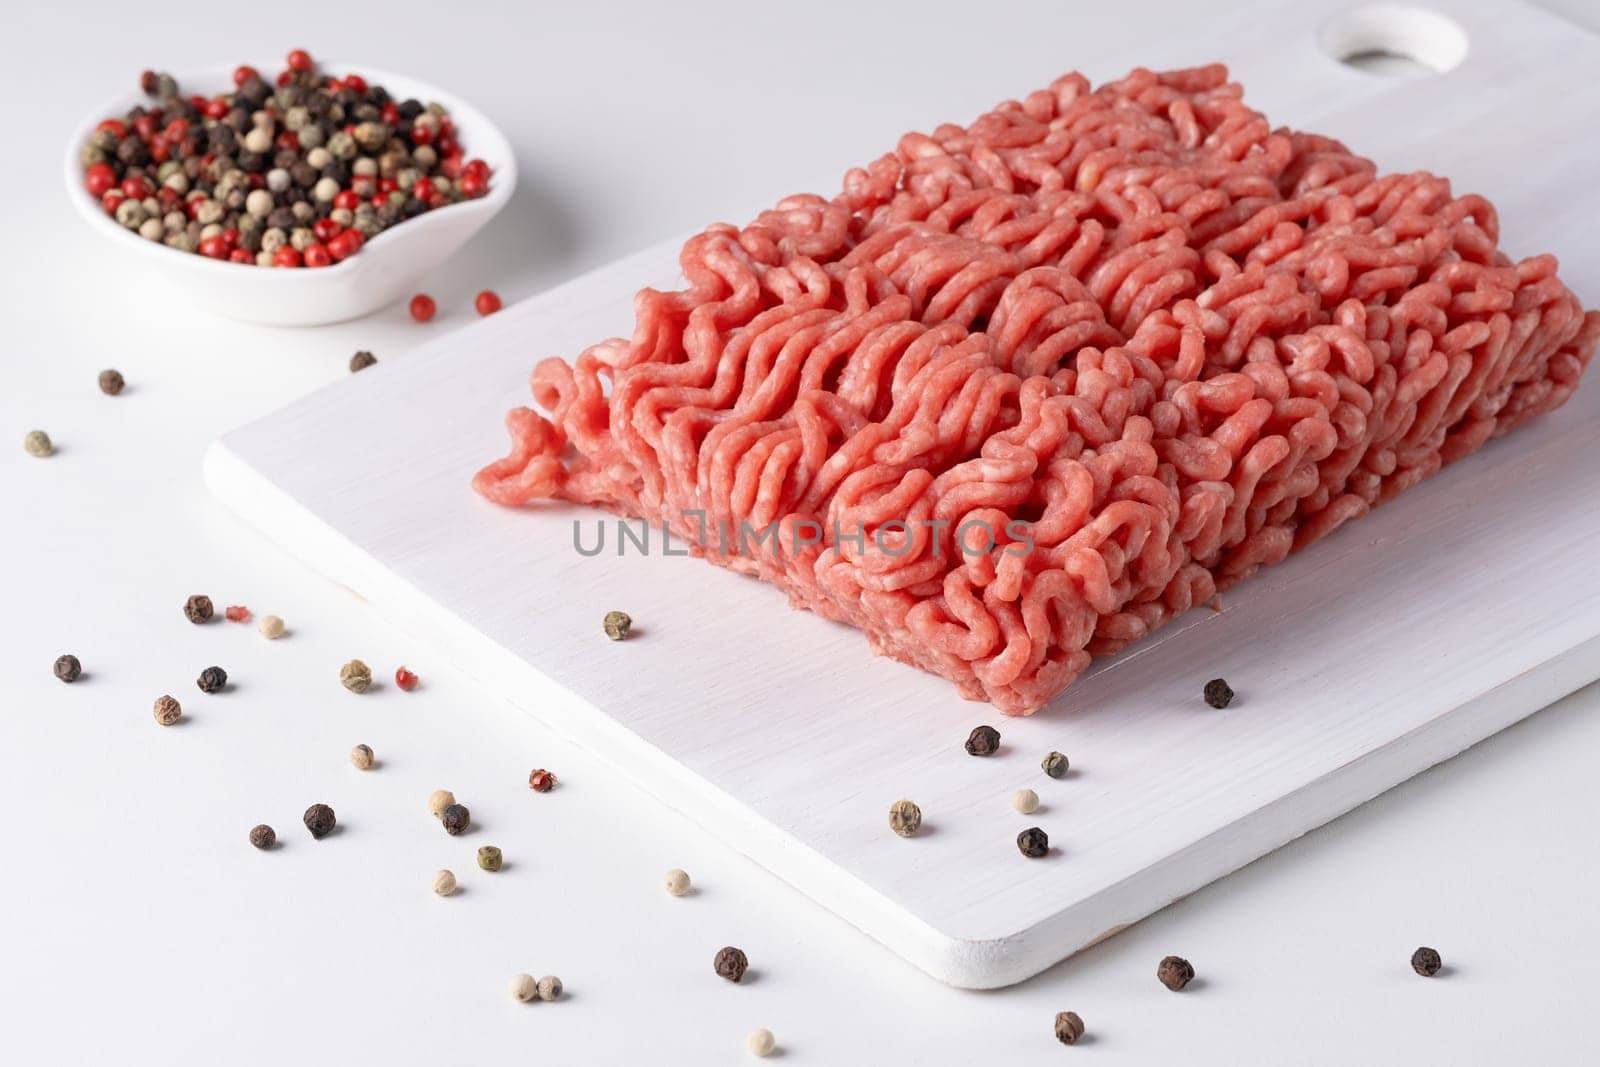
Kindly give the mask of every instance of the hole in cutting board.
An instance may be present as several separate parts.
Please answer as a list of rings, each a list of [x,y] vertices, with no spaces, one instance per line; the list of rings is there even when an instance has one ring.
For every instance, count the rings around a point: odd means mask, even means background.
[[[1469,52],[1469,38],[1459,22],[1439,12],[1420,6],[1383,4],[1356,8],[1339,14],[1324,24],[1318,36],[1321,48],[1347,66],[1369,73],[1392,77],[1416,77],[1445,73],[1460,64]]]

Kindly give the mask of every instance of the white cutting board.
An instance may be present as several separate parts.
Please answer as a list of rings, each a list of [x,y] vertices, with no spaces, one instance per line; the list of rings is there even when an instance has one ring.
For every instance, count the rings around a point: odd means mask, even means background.
[[[987,988],[1016,982],[1254,859],[1600,675],[1600,382],[1591,382],[1565,410],[1488,448],[1302,554],[1229,592],[1222,612],[1199,610],[1098,668],[1037,717],[1015,721],[957,697],[946,682],[871,655],[859,633],[789,609],[777,590],[686,557],[616,555],[612,519],[606,557],[582,558],[572,546],[574,520],[591,543],[600,513],[565,505],[510,512],[482,502],[467,487],[475,468],[504,451],[503,412],[527,401],[526,375],[536,359],[631,330],[631,295],[641,284],[673,285],[677,242],[642,252],[327,389],[222,439],[206,459],[214,493],[307,561],[363,595],[507,700],[608,759],[650,791],[933,976],[956,985]],[[1540,10],[1487,1],[1439,4],[1467,30],[1471,53],[1453,73],[1410,81],[1360,73],[1331,61],[1316,40],[1332,4],[1308,3],[1232,21],[1176,3],[1161,42],[1141,42],[1142,17],[1086,57],[1065,10],[1007,55],[978,53],[952,69],[968,92],[963,119],[1049,79],[1018,78],[1018,70],[1084,68],[1098,78],[1133,67],[1226,59],[1273,120],[1338,135],[1391,169],[1427,166],[1495,199],[1510,252],[1557,251],[1566,280],[1592,304],[1600,299],[1600,141],[1592,137],[1600,41]],[[881,55],[883,91],[914,95],[943,34],[911,26],[906,43]],[[925,830],[909,841],[890,834],[885,812],[901,796],[921,804]],[[1005,741],[995,758],[969,759],[961,742],[979,722],[997,724]],[[1030,823],[1048,829],[1054,849],[1044,861],[1022,858],[1013,838]],[[636,639],[614,644],[601,635],[600,616],[616,607],[634,615]],[[1201,684],[1224,674],[1240,693],[1226,712],[1201,704]],[[1075,770],[1058,782],[1038,770],[1049,749],[1068,752]],[[1027,819],[1009,809],[1013,790],[1033,786],[1045,805]],[[885,148],[903,131],[879,130]]]

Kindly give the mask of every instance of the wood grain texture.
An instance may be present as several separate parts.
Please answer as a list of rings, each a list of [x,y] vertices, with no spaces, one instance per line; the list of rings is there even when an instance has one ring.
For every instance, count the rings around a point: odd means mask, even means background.
[[[678,242],[668,242],[511,308],[392,365],[383,364],[225,437],[207,456],[207,479],[217,495],[312,564],[360,592],[520,707],[609,759],[652,792],[940,980],[974,988],[1014,983],[1305,832],[1600,675],[1600,517],[1592,459],[1600,442],[1600,389],[1591,383],[1566,409],[1487,448],[1298,556],[1231,590],[1220,614],[1200,609],[1092,671],[1044,713],[1018,721],[959,699],[945,682],[871,655],[859,633],[786,608],[779,591],[691,559],[664,555],[657,531],[650,556],[616,555],[615,520],[569,505],[502,511],[467,491],[472,471],[504,450],[501,414],[524,402],[532,362],[631,329],[631,294],[642,284],[673,285]],[[1174,4],[1173,30],[1161,43],[1111,42],[1091,72],[1229,58],[1251,101],[1276,121],[1339,135],[1388,170],[1426,166],[1496,201],[1510,252],[1557,251],[1566,281],[1592,303],[1600,294],[1600,251],[1594,244],[1600,143],[1573,136],[1600,53],[1600,41],[1533,9],[1467,0],[1439,5],[1467,28],[1473,51],[1451,74],[1399,82],[1345,69],[1317,50],[1315,29],[1338,4],[1305,4],[1258,21],[1227,21]],[[887,806],[902,796],[922,805],[924,832],[902,841],[887,828]],[[960,742],[984,720],[1002,729],[1003,749],[990,760],[967,759]],[[1031,823],[1048,829],[1054,850],[1043,862],[1020,857],[1013,837]],[[1205,708],[1199,689],[1220,674],[1240,692],[1226,712]],[[632,613],[636,638],[610,643],[599,620],[612,607]],[[1038,759],[1051,748],[1069,753],[1075,770],[1061,782],[1045,778]],[[987,84],[973,86],[971,112],[1032,85]],[[1009,809],[1012,790],[1036,788],[1044,806],[1027,819]],[[590,545],[603,520],[607,552],[587,559],[572,547],[575,521]]]

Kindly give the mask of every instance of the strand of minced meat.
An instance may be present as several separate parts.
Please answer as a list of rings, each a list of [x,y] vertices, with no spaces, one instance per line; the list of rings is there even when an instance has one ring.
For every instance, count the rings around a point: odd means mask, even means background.
[[[1600,313],[1584,313],[1547,255],[1514,262],[1500,251],[1493,207],[1429,174],[1378,176],[1373,164],[1326,137],[1270,128],[1218,66],[1161,74],[1141,70],[1095,91],[1077,74],[961,126],[904,136],[894,152],[848,175],[837,198],[790,197],[743,229],[714,225],[683,248],[684,290],[639,293],[635,333],[535,367],[532,395],[548,416],[519,408],[508,416],[513,452],[477,475],[476,490],[503,505],[562,497],[665,523],[707,558],[780,584],[795,605],[861,628],[877,651],[950,678],[964,694],[1018,714],[1041,708],[1097,656],[1123,647],[1263,565],[1275,562],[1570,396],[1600,339]],[[779,541],[722,544],[717,523],[783,524]],[[956,530],[977,521],[998,535],[993,545],[955,545]],[[1023,521],[1031,551],[1006,533]]]

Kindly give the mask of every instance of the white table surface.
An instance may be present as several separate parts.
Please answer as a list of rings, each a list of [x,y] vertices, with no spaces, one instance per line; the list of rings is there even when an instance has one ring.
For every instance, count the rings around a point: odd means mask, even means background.
[[[658,239],[790,188],[831,188],[839,170],[882,149],[869,143],[824,160],[794,149],[834,105],[881,110],[886,132],[947,117],[873,94],[868,53],[763,4],[534,7],[276,4],[136,21],[121,5],[58,5],[7,17],[8,61],[0,70],[11,148],[0,171],[0,231],[8,241],[0,315],[7,328],[0,368],[0,785],[7,800],[0,871],[0,1059],[16,1063],[744,1063],[747,1030],[773,1028],[788,1064],[1025,1064],[1086,1055],[1101,1063],[1557,1062],[1588,1046],[1589,993],[1600,976],[1592,754],[1600,748],[1600,690],[1594,686],[1018,988],[976,995],[939,986],[465,679],[454,676],[347,592],[317,577],[221,510],[200,485],[198,457],[213,436],[340,376],[356,347],[395,361],[424,338],[470,321],[472,293],[491,285],[510,301]],[[252,328],[208,317],[125,265],[73,216],[55,181],[61,131],[145,65],[175,70],[232,57],[263,63],[295,44],[422,73],[487,109],[517,143],[524,182],[504,217],[429,283],[441,317],[419,328],[400,309],[319,331]],[[276,645],[233,623],[191,628],[178,610],[189,592],[285,616],[293,633]],[[403,661],[425,678],[417,692],[344,693],[335,672],[354,655],[385,675]],[[425,814],[426,793],[442,785],[472,807],[479,829],[452,840]],[[522,970],[564,978],[563,1002],[520,1006],[504,995],[506,978]],[[1155,984],[1154,965],[1167,952],[1188,956],[1203,977],[1178,997]],[[714,978],[709,958],[724,943],[747,949],[753,973],[740,988]],[[298,818],[316,800],[339,810],[342,832],[313,843]],[[1064,1050],[1050,1036],[1055,1011],[1082,1013],[1093,1039]],[[1437,946],[1450,969],[1431,983],[1412,976],[1406,960],[1419,943]],[[852,37],[890,36],[897,15],[851,5]],[[163,691],[179,696],[190,718],[172,731],[154,725],[148,706]],[[50,677],[50,661],[66,650],[81,656],[88,676],[71,688]],[[700,891],[674,900],[659,888],[666,867],[689,869]],[[191,680],[213,662],[230,670],[230,691],[206,697]],[[55,436],[59,454],[41,463],[18,446],[35,426]],[[445,901],[427,891],[436,867],[453,867],[466,891]],[[261,820],[277,826],[283,846],[257,854],[244,837]],[[479,873],[471,856],[485,842],[505,848],[506,870]],[[101,397],[93,380],[111,365],[131,383],[121,398]],[[363,775],[345,761],[353,743],[372,744],[382,765]],[[525,775],[542,764],[562,776],[556,792],[532,795]],[[918,5],[948,10],[954,52],[970,41],[959,4]],[[1585,0],[1552,4],[1600,29],[1600,12]],[[816,79],[784,73],[779,53],[804,56]],[[731,128],[743,147],[725,158],[712,149]]]

